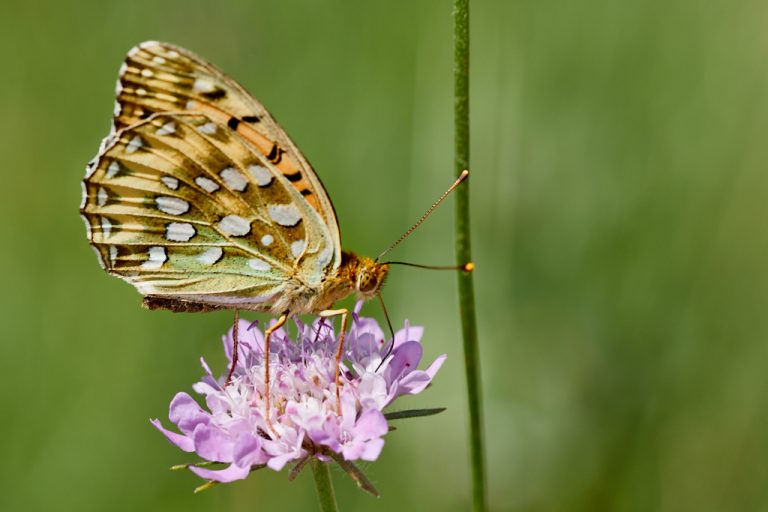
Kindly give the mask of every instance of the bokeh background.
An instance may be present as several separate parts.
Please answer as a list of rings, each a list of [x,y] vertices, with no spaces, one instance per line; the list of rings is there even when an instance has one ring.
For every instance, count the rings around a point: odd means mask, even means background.
[[[484,0],[472,4],[472,215],[485,402],[490,502],[494,511],[768,511],[768,142],[768,3],[756,1]],[[70,2],[5,0],[0,18],[0,230],[0,316],[0,511],[103,511],[316,510],[310,473],[289,484],[284,473],[261,471],[250,479],[193,496],[198,478],[166,469],[187,459],[148,424],[149,417],[165,418],[170,397],[198,379],[200,354],[223,369],[219,338],[231,323],[231,314],[183,315],[144,311],[133,288],[99,270],[77,211],[84,168],[109,128],[116,72],[127,49],[146,38],[170,41],[199,52],[238,79],[273,112],[312,162],[335,202],[346,247],[375,255],[419,216],[452,179],[452,31],[450,1],[355,2],[335,0]],[[390,435],[382,459],[365,467],[384,497],[367,497],[339,470],[333,473],[342,510],[456,511],[468,508],[466,423],[455,275],[400,268],[394,270],[384,294],[394,318],[426,325],[426,356],[450,355],[433,388],[403,405],[449,407],[441,416],[412,420]],[[442,264],[453,260],[452,207],[446,207],[396,251],[398,259]]]

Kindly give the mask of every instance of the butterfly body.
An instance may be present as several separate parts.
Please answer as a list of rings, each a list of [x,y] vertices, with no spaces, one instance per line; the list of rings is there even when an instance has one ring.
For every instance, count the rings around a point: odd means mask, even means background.
[[[247,309],[268,312],[273,314],[290,316],[308,313],[316,313],[329,309],[335,303],[354,293],[360,298],[366,300],[376,295],[380,290],[386,278],[389,268],[387,264],[379,264],[366,257],[359,257],[353,252],[342,252],[343,262],[337,275],[326,277],[319,288],[310,288],[306,284],[292,278],[285,282],[282,293],[276,294],[275,301],[238,306],[239,309]],[[204,312],[231,308],[231,306],[211,303],[199,302],[176,298],[172,296],[150,295],[144,297],[143,306],[149,309],[159,309],[177,312]]]
[[[146,308],[179,311],[203,311],[236,308],[289,316],[323,311],[353,292],[366,300],[378,294],[389,266],[341,249],[339,229],[332,203],[314,170],[266,109],[231,78],[191,52],[165,43],[145,42],[131,50],[120,71],[113,128],[85,173],[81,210],[90,240],[104,269],[132,284],[143,294]]]

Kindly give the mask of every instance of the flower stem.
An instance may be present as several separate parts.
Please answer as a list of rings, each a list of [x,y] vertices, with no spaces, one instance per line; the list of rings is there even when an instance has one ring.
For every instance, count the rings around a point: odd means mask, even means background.
[[[337,512],[338,509],[329,469],[327,464],[317,459],[313,458],[311,465],[317,492],[322,512]]]
[[[477,327],[472,272],[458,272],[459,304],[463,338],[468,398],[470,456],[471,466],[473,511],[480,512],[487,510],[486,493],[480,369],[477,338]],[[454,176],[469,168],[470,138],[469,115],[469,0],[454,0],[454,97],[455,163]],[[469,206],[469,189],[471,179],[456,190],[456,248],[457,264],[463,265],[471,261]]]

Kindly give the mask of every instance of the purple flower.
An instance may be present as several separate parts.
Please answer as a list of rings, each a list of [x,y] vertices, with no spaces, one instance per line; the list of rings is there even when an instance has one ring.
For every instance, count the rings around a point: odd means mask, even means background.
[[[264,335],[255,325],[240,319],[238,363],[231,384],[224,389],[224,377],[215,378],[206,363],[200,359],[207,375],[192,387],[199,394],[204,396],[206,408],[201,407],[188,393],[180,392],[171,400],[169,418],[179,431],[166,430],[158,420],[151,421],[171,442],[186,452],[193,452],[206,461],[227,464],[222,470],[198,465],[188,468],[200,477],[219,482],[227,482],[245,478],[252,469],[263,467],[279,470],[292,461],[304,462],[312,456],[324,461],[376,460],[381,452],[389,426],[383,410],[399,396],[419,393],[426,388],[445,360],[445,355],[440,356],[424,370],[417,369],[423,353],[420,341],[424,329],[406,325],[395,334],[392,352],[384,361],[388,347],[384,333],[375,320],[358,316],[359,302],[352,316],[352,325],[345,338],[345,356],[341,366],[340,416],[337,412],[335,381],[335,353],[339,339],[330,322],[317,319],[310,327],[297,321],[298,335],[295,342],[284,329],[275,330],[270,343],[271,431],[265,418],[264,389]],[[222,338],[227,357],[230,362],[234,335],[231,330]]]

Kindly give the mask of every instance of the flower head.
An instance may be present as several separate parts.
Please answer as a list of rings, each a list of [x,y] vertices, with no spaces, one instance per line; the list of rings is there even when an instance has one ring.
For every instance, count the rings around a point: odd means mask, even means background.
[[[443,354],[424,370],[417,369],[422,357],[421,339],[423,328],[406,325],[395,334],[391,355],[387,356],[389,344],[375,319],[358,316],[359,302],[352,316],[351,328],[345,337],[344,361],[341,365],[339,403],[337,404],[335,379],[338,336],[329,322],[318,319],[310,326],[297,321],[298,335],[294,342],[282,328],[275,331],[270,341],[270,422],[266,421],[265,400],[264,334],[253,324],[241,319],[238,328],[238,362],[230,384],[224,388],[224,377],[215,378],[204,360],[200,359],[207,375],[192,388],[205,397],[206,408],[201,407],[188,393],[180,392],[171,400],[169,418],[180,432],[165,429],[158,420],[151,421],[171,442],[186,452],[195,452],[206,461],[228,464],[224,469],[213,469],[196,465],[189,468],[200,477],[219,482],[228,482],[246,477],[253,468],[264,467],[279,470],[292,461],[305,461],[310,457],[336,461],[374,460],[380,455],[389,427],[383,409],[400,396],[419,393],[426,388],[447,357]],[[230,362],[234,335],[232,330],[222,339],[227,357]]]

